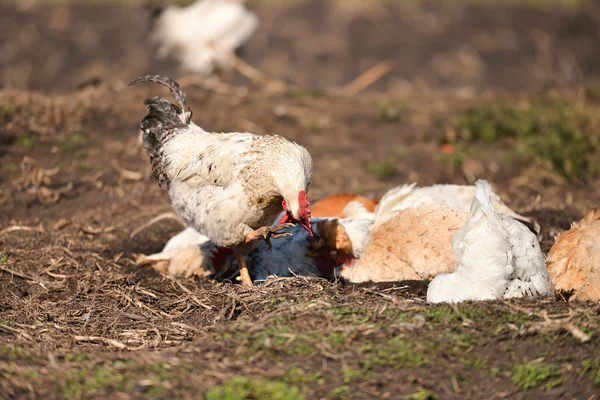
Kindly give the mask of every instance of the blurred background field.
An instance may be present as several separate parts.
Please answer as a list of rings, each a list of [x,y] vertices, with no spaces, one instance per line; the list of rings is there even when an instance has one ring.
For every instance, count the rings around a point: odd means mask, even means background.
[[[599,11],[591,2],[562,0],[544,0],[386,1],[257,1],[248,3],[257,12],[260,22],[259,30],[246,47],[247,61],[271,77],[308,87],[343,84],[380,61],[389,60],[397,62],[395,69],[374,86],[385,91],[429,90],[443,88],[502,89],[517,90],[525,88],[535,89],[549,85],[576,85],[599,76],[596,61],[600,50],[597,46]],[[98,80],[126,80],[151,70],[170,76],[177,72],[176,64],[158,63],[147,38],[150,27],[148,12],[140,8],[140,2],[46,2],[25,1],[12,4],[2,3],[3,26],[0,35],[3,44],[0,83],[10,87],[44,90],[67,90]]]
[[[599,382],[598,305],[518,301],[479,305],[425,307],[422,289],[298,280],[249,292],[236,286],[196,280],[180,285],[133,266],[133,254],[157,252],[181,226],[165,220],[131,238],[132,231],[154,216],[170,210],[169,198],[150,177],[150,167],[139,140],[139,123],[145,112],[142,99],[167,92],[159,87],[127,88],[127,83],[140,75],[159,74],[188,80],[184,86],[197,123],[209,130],[281,134],[306,146],[314,158],[313,201],[330,194],[350,192],[377,198],[397,184],[471,183],[485,177],[513,209],[538,221],[542,229],[542,249],[547,252],[556,236],[600,201],[600,3],[590,0],[377,0],[248,0],[261,25],[243,49],[243,59],[263,75],[254,81],[234,72],[231,80],[216,86],[197,81],[172,59],[158,59],[149,35],[152,29],[151,8],[159,2],[90,1],[0,1],[0,267],[23,275],[0,274],[0,398],[180,397],[293,399],[300,398],[595,398]],[[584,345],[563,329],[547,323],[546,312],[581,326],[593,339]],[[387,71],[366,87],[344,92],[350,82],[376,65]],[[104,336],[114,342],[74,339]],[[225,396],[229,392],[246,393],[245,397]],[[16,225],[29,230],[10,231]]]

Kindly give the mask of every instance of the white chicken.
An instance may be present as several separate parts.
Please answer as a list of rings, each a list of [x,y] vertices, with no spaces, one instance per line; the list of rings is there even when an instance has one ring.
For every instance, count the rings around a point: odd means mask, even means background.
[[[179,107],[160,97],[147,98],[144,103],[148,106],[148,113],[141,123],[144,145],[150,157],[153,177],[168,190],[174,210],[178,216],[218,246],[232,248],[239,263],[241,282],[247,286],[252,284],[244,258],[256,244],[257,239],[263,239],[269,244],[269,239],[291,235],[279,231],[297,222],[312,236],[311,214],[307,194],[312,178],[312,159],[305,148],[278,135],[261,136],[248,133],[215,133],[206,131],[191,122],[192,113],[187,104],[186,95],[176,81],[158,76],[145,76],[132,81],[130,85],[151,81],[167,86],[178,103]],[[286,211],[277,226],[270,225],[282,210]]]
[[[207,237],[201,234],[194,228],[188,227],[170,239],[160,253],[153,254],[149,256],[139,255],[136,258],[136,265],[143,266],[149,265],[159,272],[170,276],[188,278],[193,275],[201,277],[205,277],[213,275],[218,272],[225,262],[226,258],[233,252],[225,248],[219,248]]]
[[[442,204],[447,206],[452,210],[468,214],[476,191],[476,186],[470,185],[438,184],[426,187],[417,187],[415,183],[399,186],[387,192],[382,199],[383,206],[378,207],[377,214],[379,216],[397,211],[415,207]],[[532,227],[535,232],[539,231],[539,227],[528,218],[518,214],[508,207],[496,193],[491,193],[491,201],[495,210],[500,213],[509,215],[522,222]]]
[[[486,181],[476,181],[476,192],[472,203],[468,221],[452,240],[452,249],[456,256],[457,266],[454,272],[437,276],[430,283],[427,294],[427,300],[432,303],[447,302],[457,302],[469,300],[487,300],[527,296],[550,295],[552,291],[549,275],[544,262],[544,257],[534,234],[526,227],[509,216],[496,214],[491,199],[491,185]]]
[[[174,55],[185,69],[199,74],[206,75],[210,74],[215,68],[228,69],[231,62],[231,54],[240,47],[253,35],[258,25],[258,20],[255,14],[245,8],[243,0],[200,0],[186,7],[170,6],[163,10],[156,19],[151,39],[158,44],[158,57],[163,58],[170,54]]]

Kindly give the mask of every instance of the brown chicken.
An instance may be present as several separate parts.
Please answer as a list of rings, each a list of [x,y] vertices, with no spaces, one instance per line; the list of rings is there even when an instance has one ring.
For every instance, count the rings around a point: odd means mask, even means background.
[[[581,221],[573,223],[570,230],[561,234],[551,249],[547,258],[547,265],[554,287],[557,292],[569,295],[569,299],[583,301],[587,300],[600,301],[600,209],[595,211],[589,211]]]
[[[382,221],[376,221],[371,231],[371,235],[360,259],[353,265],[343,265],[341,272],[342,277],[354,283],[369,281],[378,282],[383,282],[407,280],[425,280],[442,273],[452,272],[456,264],[456,260],[451,247],[451,241],[454,236],[466,222],[468,215],[451,209],[442,203],[432,205],[420,206],[393,213]]]

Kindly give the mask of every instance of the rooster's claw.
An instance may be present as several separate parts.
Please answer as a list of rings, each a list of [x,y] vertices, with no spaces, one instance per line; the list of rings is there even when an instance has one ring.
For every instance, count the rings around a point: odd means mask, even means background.
[[[272,245],[270,239],[275,239],[279,238],[292,236],[292,234],[288,232],[282,233],[277,233],[284,229],[289,228],[295,225],[291,223],[285,223],[280,225],[270,226],[264,226],[249,233],[246,237],[246,243],[248,243],[259,239],[263,239],[265,241],[267,248],[271,249]]]

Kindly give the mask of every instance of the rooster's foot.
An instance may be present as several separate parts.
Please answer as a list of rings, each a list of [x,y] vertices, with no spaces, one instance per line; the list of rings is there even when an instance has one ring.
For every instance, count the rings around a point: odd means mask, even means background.
[[[271,249],[272,247],[270,240],[272,238],[274,239],[284,237],[292,236],[292,233],[277,233],[283,229],[289,228],[295,225],[291,223],[285,223],[280,225],[270,226],[264,226],[251,232],[247,234],[245,239],[246,243],[249,243],[262,238],[265,242],[268,248]]]
[[[238,250],[239,251],[234,250],[240,273],[239,279],[241,282],[242,286],[248,287],[252,287],[253,283],[249,274],[244,254]]]

